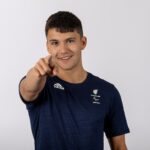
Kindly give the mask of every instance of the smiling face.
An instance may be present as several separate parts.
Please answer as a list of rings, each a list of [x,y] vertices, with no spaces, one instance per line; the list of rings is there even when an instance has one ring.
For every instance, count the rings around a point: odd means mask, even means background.
[[[80,35],[77,31],[71,32],[66,32],[62,33],[57,31],[56,28],[53,28],[48,30],[47,39],[47,48],[49,53],[51,54],[55,64],[59,70],[64,71],[68,70],[72,70],[77,69],[77,70],[82,67],[81,52],[85,47],[86,45],[86,38],[83,36],[82,38]]]

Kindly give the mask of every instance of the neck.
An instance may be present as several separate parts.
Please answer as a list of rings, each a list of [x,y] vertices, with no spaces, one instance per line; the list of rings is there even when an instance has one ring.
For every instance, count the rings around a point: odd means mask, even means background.
[[[59,74],[57,76],[61,79],[70,83],[81,83],[85,80],[87,76],[87,72],[82,68],[84,67],[79,68],[74,70],[65,70],[59,71]]]

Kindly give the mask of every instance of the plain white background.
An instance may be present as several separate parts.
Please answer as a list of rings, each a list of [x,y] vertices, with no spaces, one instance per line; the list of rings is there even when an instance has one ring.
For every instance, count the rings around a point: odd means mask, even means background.
[[[96,75],[114,84],[119,89],[123,102],[127,119],[131,132],[132,133],[126,135],[126,139],[129,150],[150,150],[150,127],[149,129],[150,121],[150,67],[150,4],[149,0],[92,0],[93,1],[70,0],[12,0],[14,1],[6,0],[0,3],[0,150],[34,150],[34,144],[31,132],[30,124],[28,114],[24,104],[20,100],[18,93],[18,84],[21,78],[26,74],[27,70],[35,64],[38,59],[47,55],[45,43],[46,41],[44,33],[45,22],[49,15],[59,10],[67,10],[76,14],[82,21],[84,32],[88,40],[88,44],[86,48],[83,52],[83,62],[86,69]],[[105,149],[108,150],[109,148],[106,138],[105,139]]]

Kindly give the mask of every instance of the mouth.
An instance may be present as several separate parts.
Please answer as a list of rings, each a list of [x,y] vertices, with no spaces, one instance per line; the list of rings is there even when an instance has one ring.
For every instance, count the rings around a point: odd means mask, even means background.
[[[57,59],[64,60],[68,60],[73,56],[66,56],[62,57],[60,57]]]

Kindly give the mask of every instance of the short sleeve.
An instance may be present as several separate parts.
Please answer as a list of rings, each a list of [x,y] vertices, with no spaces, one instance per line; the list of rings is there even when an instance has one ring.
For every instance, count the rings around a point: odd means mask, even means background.
[[[104,130],[106,134],[107,138],[113,137],[116,136],[125,134],[130,132],[128,126],[124,110],[123,105],[120,94],[119,93],[115,86],[113,86],[112,94],[112,98],[110,103],[109,110],[107,114],[105,119]]]
[[[34,107],[38,105],[38,102],[39,104],[42,98],[43,92],[44,94],[44,89],[41,91],[39,95],[34,101],[30,102],[26,101],[23,97],[20,92],[20,84],[22,80],[26,78],[26,76],[25,76],[20,80],[18,90],[19,90],[19,94],[20,98],[24,104],[25,104],[28,110],[30,110],[34,108]]]

